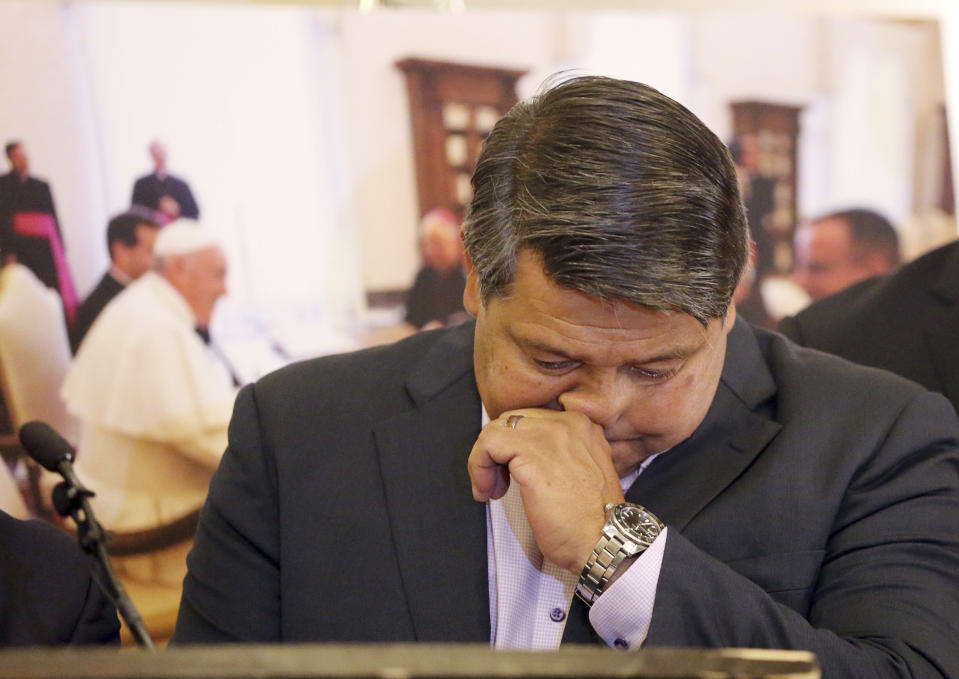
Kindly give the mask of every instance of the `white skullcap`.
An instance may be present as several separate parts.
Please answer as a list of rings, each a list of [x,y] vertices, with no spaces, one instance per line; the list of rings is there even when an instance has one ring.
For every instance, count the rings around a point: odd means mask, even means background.
[[[199,222],[189,219],[178,219],[166,225],[161,228],[154,245],[154,256],[161,257],[191,253],[196,252],[220,245],[211,231],[203,227]]]

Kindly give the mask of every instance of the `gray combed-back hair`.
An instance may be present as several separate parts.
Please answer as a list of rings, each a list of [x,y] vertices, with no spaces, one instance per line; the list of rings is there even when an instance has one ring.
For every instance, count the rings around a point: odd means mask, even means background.
[[[546,274],[556,283],[603,300],[624,300],[652,309],[685,312],[703,322],[725,314],[748,256],[749,234],[732,161],[724,144],[683,106],[644,84],[587,75],[568,80],[515,107],[498,122],[487,139],[473,178],[474,196],[463,225],[466,248],[476,270],[484,303],[494,296],[509,295],[519,251],[529,248],[541,255]]]

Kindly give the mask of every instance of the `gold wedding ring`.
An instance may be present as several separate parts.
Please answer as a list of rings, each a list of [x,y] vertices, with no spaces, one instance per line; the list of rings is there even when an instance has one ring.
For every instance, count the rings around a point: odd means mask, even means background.
[[[516,429],[520,420],[525,416],[522,415],[512,415],[508,417],[506,423],[506,427],[512,429]]]

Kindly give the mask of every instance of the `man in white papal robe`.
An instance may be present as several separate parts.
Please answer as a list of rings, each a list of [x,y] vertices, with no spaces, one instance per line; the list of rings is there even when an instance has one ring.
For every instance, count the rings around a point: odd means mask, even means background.
[[[82,422],[76,465],[79,476],[97,494],[92,503],[100,521],[110,530],[127,532],[153,528],[186,515],[202,506],[211,477],[225,448],[227,427],[235,394],[226,372],[210,353],[195,329],[208,327],[216,301],[225,293],[226,258],[210,233],[194,221],[181,220],[165,226],[155,242],[153,270],[143,275],[109,303],[95,322],[80,349],[60,391],[69,411]],[[132,557],[120,561],[119,568],[126,568],[129,576],[178,585],[185,573],[186,544],[147,559]]]

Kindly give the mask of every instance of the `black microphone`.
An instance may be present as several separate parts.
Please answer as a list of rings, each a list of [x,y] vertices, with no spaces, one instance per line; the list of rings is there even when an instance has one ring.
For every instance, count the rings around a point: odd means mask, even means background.
[[[111,536],[99,523],[94,515],[89,499],[95,494],[83,486],[74,472],[72,462],[75,457],[75,449],[49,425],[40,421],[33,421],[22,425],[19,435],[21,443],[33,459],[46,469],[60,474],[65,480],[53,488],[53,501],[55,509],[63,516],[71,516],[77,525],[77,537],[82,549],[95,557],[91,564],[91,573],[96,583],[115,604],[121,616],[127,623],[138,645],[153,651],[154,645],[140,615],[113,569],[106,546]]]
[[[75,458],[76,451],[66,440],[47,423],[40,421],[31,421],[22,426],[19,433],[20,440],[25,449],[35,461],[47,470],[58,473],[65,478],[70,485],[76,488],[77,492],[89,496],[94,496],[93,492],[86,489],[73,472],[72,462]],[[68,515],[60,511],[63,516]]]
[[[31,421],[22,426],[19,433],[19,437],[21,442],[35,460],[42,466],[51,471],[59,471],[59,464],[64,460],[72,462],[75,457],[75,450],[68,442],[47,423],[40,421]]]

